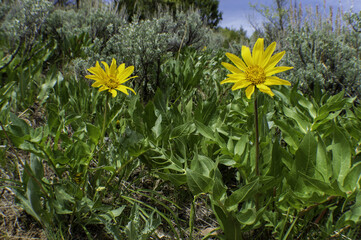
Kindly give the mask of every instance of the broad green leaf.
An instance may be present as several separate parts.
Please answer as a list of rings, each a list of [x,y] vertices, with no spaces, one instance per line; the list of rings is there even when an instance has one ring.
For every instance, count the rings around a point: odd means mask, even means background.
[[[185,108],[185,112],[187,117],[186,118],[187,121],[191,121],[191,120],[193,117],[193,100],[191,99],[187,104]]]
[[[33,154],[31,154],[30,157],[30,166],[37,179],[39,179],[40,182],[44,175],[44,167],[41,160]]]
[[[42,219],[41,218],[38,214],[33,208],[33,207],[28,199],[21,193],[14,188],[12,190],[15,194],[17,199],[19,199],[22,206],[26,212],[35,218],[35,220],[39,222],[40,223],[42,223]]]
[[[361,191],[358,191],[355,202],[348,211],[343,214],[338,220],[337,223],[337,227],[341,228],[347,225],[355,226],[353,225],[358,224],[361,222]]]
[[[192,123],[186,123],[181,125],[180,125],[174,128],[173,129],[170,135],[170,139],[179,138],[177,137],[187,136],[194,132],[196,129],[195,125]]]
[[[221,201],[222,198],[225,197],[227,188],[224,184],[222,180],[222,175],[218,168],[216,168],[215,171],[214,178],[213,176],[214,183],[212,192],[212,196],[215,201]]]
[[[298,136],[301,134],[297,130],[285,122],[285,120],[280,120],[274,119],[275,124],[281,129],[282,133],[284,136],[284,141],[294,149],[297,149],[299,144],[299,140]]]
[[[244,209],[239,212],[236,216],[238,221],[242,224],[246,225],[250,225],[254,224],[257,218],[257,213],[255,209],[254,208],[250,208],[248,209]]]
[[[62,81],[58,79],[63,79],[62,73],[58,72],[58,76],[56,77],[52,75],[47,77],[46,81],[42,84],[40,88],[41,88],[40,92],[37,98],[40,102],[40,104],[44,103],[45,101],[49,96],[50,91],[55,85],[58,82],[60,82]]]
[[[146,123],[147,129],[151,129],[154,126],[157,119],[156,115],[155,114],[155,107],[152,101],[149,101],[145,107],[144,110],[144,117],[143,121]]]
[[[157,175],[161,178],[165,180],[168,180],[177,186],[180,186],[186,183],[187,183],[187,175],[184,173],[181,174],[171,173],[157,172]]]
[[[315,177],[320,180],[324,181],[328,181],[331,178],[332,174],[332,167],[331,162],[327,154],[327,152],[326,147],[321,137],[319,136],[318,135],[317,141],[317,145],[316,164],[316,168]]]
[[[277,140],[274,144],[273,142],[272,151],[272,155],[271,160],[269,173],[267,175],[273,176],[276,177],[281,176],[282,172],[283,165],[282,158],[282,153],[281,148]]]
[[[162,132],[162,124],[161,126],[162,120],[162,115],[160,114],[155,123],[154,127],[152,127],[152,131],[154,134],[157,139],[161,134]]]
[[[242,227],[238,220],[229,212],[224,212],[224,210],[219,206],[213,203],[212,207],[215,214],[222,229],[224,233],[225,237],[224,239],[231,240],[237,240],[242,239]]]
[[[317,118],[314,120],[317,121],[321,120],[326,117],[327,117],[330,112],[334,112],[340,110],[344,107],[346,102],[346,98],[344,98],[344,91],[341,91],[341,92],[335,95],[330,97],[325,104],[320,107]]]
[[[234,154],[237,155],[241,156],[242,155],[249,140],[247,135],[243,135],[240,140],[238,140],[234,149]]]
[[[358,162],[349,170],[345,178],[344,179],[343,186],[346,191],[353,191],[357,188],[360,189],[360,185],[361,169],[361,162]]]
[[[112,212],[113,217],[117,217],[121,215],[126,206],[124,205],[116,209],[112,210],[111,209],[111,214]]]
[[[295,154],[295,162],[294,166],[295,170],[303,173],[309,176],[313,176],[315,172],[316,161],[317,147],[317,142],[315,138],[311,132],[308,132],[303,139],[298,149]]]
[[[215,141],[216,140],[214,136],[214,133],[211,128],[196,120],[195,119],[195,124],[197,129],[199,133],[205,137]]]
[[[167,109],[167,102],[166,95],[158,88],[155,94],[154,101],[154,105],[156,109],[163,113],[166,113]]]
[[[88,136],[93,143],[96,144],[98,143],[101,133],[101,129],[100,131],[99,127],[93,125],[89,123],[86,124],[86,125]]]
[[[194,159],[192,160],[191,164],[191,168],[192,170],[197,172],[200,173],[205,176],[209,176],[211,171],[215,168],[215,162],[213,161],[209,158],[205,156],[196,154]]]
[[[197,172],[190,169],[186,169],[187,183],[193,195],[197,195],[203,193],[208,193],[210,189],[213,185],[213,179],[209,177],[205,176],[200,173]]]
[[[306,134],[310,129],[311,125],[309,121],[300,113],[298,109],[294,107],[293,109],[288,108],[285,106],[284,105],[283,110],[286,116],[296,121],[301,131]]]
[[[332,152],[332,164],[334,176],[338,179],[339,183],[342,184],[345,177],[351,166],[351,147],[343,132],[339,128],[335,126],[333,130],[332,143],[332,144],[330,148]]]
[[[237,209],[238,208],[238,204],[246,200],[255,196],[257,184],[258,184],[258,180],[256,180],[243,186],[237,190],[232,193],[228,198],[225,203],[226,206],[228,211],[233,211]]]
[[[306,185],[310,186],[311,187],[329,195],[334,195],[336,194],[332,187],[330,183],[324,182],[317,179],[315,179],[301,172],[298,173],[304,178]]]

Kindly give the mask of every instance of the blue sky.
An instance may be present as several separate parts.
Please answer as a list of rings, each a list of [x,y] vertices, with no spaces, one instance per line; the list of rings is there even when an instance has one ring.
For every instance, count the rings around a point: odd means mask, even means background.
[[[219,9],[223,14],[223,19],[220,23],[220,27],[226,27],[234,29],[239,29],[241,25],[247,32],[248,37],[253,33],[254,30],[249,20],[250,18],[255,25],[261,26],[262,20],[263,22],[262,16],[255,11],[249,6],[249,1],[253,4],[259,4],[270,5],[274,2],[272,0],[220,0]],[[361,11],[361,0],[326,0],[326,10],[321,10],[325,13],[329,11],[329,7],[332,6],[335,16],[337,8],[341,5],[344,13],[345,12],[349,11],[352,6],[353,8],[353,12]],[[317,4],[320,8],[324,6],[324,0],[292,0],[293,4],[296,1],[302,4],[303,8],[311,6],[314,10]]]

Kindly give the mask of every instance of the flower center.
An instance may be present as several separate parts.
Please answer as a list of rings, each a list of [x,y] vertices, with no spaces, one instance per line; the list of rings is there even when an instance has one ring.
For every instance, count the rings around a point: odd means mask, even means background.
[[[118,80],[117,80],[115,75],[111,74],[109,75],[108,76],[108,80],[106,84],[110,89],[114,89],[118,87],[119,85]]]
[[[264,83],[266,79],[266,76],[264,72],[264,69],[258,66],[250,66],[252,67],[248,67],[246,71],[246,79],[256,85]]]

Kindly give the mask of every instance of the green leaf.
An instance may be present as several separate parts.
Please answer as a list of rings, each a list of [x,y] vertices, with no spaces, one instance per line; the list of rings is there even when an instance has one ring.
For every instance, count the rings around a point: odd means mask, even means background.
[[[338,219],[336,227],[341,228],[347,225],[351,225],[354,226],[355,224],[359,224],[361,221],[361,191],[358,191],[354,205],[351,206],[350,210],[346,212]]]
[[[274,144],[273,142],[272,151],[272,156],[271,160],[270,169],[268,175],[276,177],[280,176],[282,173],[283,164],[282,161],[282,153],[280,145],[279,144],[277,140]]]
[[[353,191],[358,188],[359,190],[360,186],[361,168],[361,162],[358,162],[349,170],[345,178],[344,179],[343,186],[346,191]]]
[[[216,167],[215,172],[213,179],[214,183],[212,192],[212,196],[215,201],[221,201],[221,200],[225,195],[226,197],[226,192],[227,188],[224,184],[222,180],[222,175],[218,168],[217,169]]]
[[[12,190],[15,194],[16,198],[19,199],[22,206],[26,212],[35,218],[35,220],[39,222],[40,223],[42,223],[41,217],[38,214],[33,208],[29,200],[21,193],[14,188]]]
[[[88,135],[88,136],[93,143],[96,144],[98,143],[101,133],[101,130],[99,129],[100,128],[89,123],[87,123],[86,126],[87,131]]]
[[[31,168],[37,179],[39,179],[40,182],[44,175],[44,168],[41,160],[33,154],[31,154],[30,157],[30,164]]]
[[[210,139],[216,141],[214,134],[214,133],[211,128],[196,120],[195,119],[195,124],[198,132],[205,137]]]
[[[151,129],[154,126],[157,119],[157,118],[155,114],[155,107],[152,101],[149,101],[145,107],[144,110],[144,116],[143,121],[146,123],[147,129]]]
[[[249,140],[247,135],[243,135],[239,141],[237,141],[236,146],[234,148],[234,154],[237,155],[241,156],[242,155]]]
[[[330,112],[334,112],[340,110],[344,108],[346,101],[346,100],[344,97],[344,90],[339,93],[335,95],[330,97],[324,105],[319,108],[317,119],[316,117],[315,121],[319,121],[326,117],[327,117]]]
[[[177,186],[179,186],[185,184],[187,181],[187,175],[183,173],[181,174],[169,173],[157,172],[157,173],[162,179],[171,181],[171,182]]]
[[[236,218],[229,212],[225,212],[221,207],[213,203],[213,212],[214,212],[221,227],[225,235],[224,239],[231,240],[235,240],[242,239],[242,226]]]
[[[336,195],[336,193],[331,186],[331,184],[326,182],[321,181],[317,179],[315,179],[301,172],[298,173],[304,178],[306,185],[310,186],[311,187],[329,195]]]
[[[331,178],[332,174],[332,166],[329,156],[328,158],[326,147],[321,137],[319,136],[318,135],[317,141],[317,145],[316,164],[316,169],[315,177],[320,180],[327,181]]]
[[[297,149],[299,144],[299,140],[298,136],[301,134],[296,129],[288,124],[287,123],[285,120],[280,120],[274,119],[275,124],[281,129],[282,133],[284,136],[284,141],[294,149]]]
[[[155,108],[161,112],[166,113],[167,109],[167,99],[165,94],[158,88],[155,94],[154,101]]]
[[[179,138],[177,137],[187,136],[194,132],[196,129],[195,125],[192,123],[186,123],[181,125],[180,125],[174,128],[173,129],[170,135],[170,139]]]
[[[210,178],[210,173],[215,167],[215,162],[211,160],[211,159],[207,157],[202,155],[196,154],[194,159],[192,160],[191,164],[191,168],[192,170],[203,174],[201,175],[209,176]]]
[[[243,186],[237,190],[232,193],[228,198],[225,203],[226,206],[228,211],[233,211],[237,209],[238,208],[238,204],[250,198],[255,196],[257,184],[258,184],[259,180],[256,180]]]
[[[30,134],[30,128],[28,124],[22,119],[19,118],[14,114],[10,112],[10,122],[11,120],[10,130],[12,134],[18,137],[23,137]]]
[[[298,109],[294,107],[294,108],[291,109],[284,106],[283,109],[284,112],[286,116],[296,121],[301,131],[306,134],[310,129],[311,124],[310,123],[299,111]]]
[[[44,103],[45,102],[49,95],[50,89],[54,87],[57,82],[61,82],[63,79],[61,72],[58,72],[57,76],[56,77],[52,75],[48,75],[47,79],[46,79],[45,83],[42,84],[40,88],[41,88],[40,92],[37,98],[40,102],[40,104]]]
[[[121,215],[126,206],[124,205],[116,209],[112,210],[111,209],[111,214],[112,212],[113,217],[117,217]]]
[[[253,208],[249,208],[251,209],[244,209],[239,212],[236,216],[238,221],[242,224],[246,225],[250,225],[254,224],[257,219],[257,213],[255,209]]]
[[[188,185],[193,195],[197,195],[203,193],[208,193],[213,184],[213,179],[209,177],[202,175],[202,174],[187,168],[186,170],[187,182]]]
[[[152,132],[153,132],[156,138],[157,138],[161,135],[162,131],[162,124],[161,126],[162,120],[162,115],[160,114],[155,123],[154,127],[152,128]]]
[[[317,142],[315,138],[311,132],[308,132],[303,139],[298,149],[295,154],[295,162],[294,166],[295,170],[303,173],[309,176],[313,176],[315,172],[316,161],[317,147]]]
[[[332,164],[334,176],[336,176],[339,182],[339,183],[343,183],[343,181],[345,177],[351,166],[351,147],[344,134],[339,128],[335,126],[333,131],[333,135],[332,144],[330,148],[332,152]]]

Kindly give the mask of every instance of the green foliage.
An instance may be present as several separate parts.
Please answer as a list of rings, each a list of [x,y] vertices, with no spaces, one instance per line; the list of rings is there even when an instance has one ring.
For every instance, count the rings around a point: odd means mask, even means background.
[[[206,198],[205,208],[212,211],[221,231],[217,232],[215,239],[271,239],[359,237],[361,220],[360,208],[361,142],[361,109],[355,97],[359,88],[359,54],[356,40],[359,33],[343,30],[339,37],[325,26],[318,33],[306,28],[291,29],[287,38],[281,44],[288,47],[286,64],[295,67],[285,78],[293,81],[293,88],[274,86],[275,98],[258,94],[260,142],[260,175],[256,174],[255,163],[254,102],[246,99],[242,91],[232,92],[220,83],[227,73],[220,63],[226,61],[223,51],[201,50],[208,42],[208,29],[204,27],[197,13],[164,14],[158,18],[127,22],[121,14],[102,9],[98,11],[58,9],[50,13],[28,51],[28,38],[16,54],[12,54],[21,42],[14,35],[1,33],[1,65],[0,116],[1,130],[0,135],[2,166],[11,166],[15,171],[11,179],[1,179],[15,195],[20,206],[47,230],[48,239],[96,238],[129,239],[160,238],[158,230],[167,231],[166,236],[171,239],[191,239],[201,235],[197,225],[197,199]],[[112,57],[129,65],[134,65],[138,76],[135,88],[137,95],[113,98],[92,88],[84,77],[85,71],[96,61],[109,61]],[[10,29],[16,18],[7,9],[1,29]],[[37,20],[43,21],[45,12],[33,10]],[[357,27],[358,16],[352,15],[350,21]],[[233,35],[226,30],[237,41],[249,41]],[[183,217],[186,208],[190,208],[190,214]],[[234,51],[239,51],[238,46],[232,46]]]
[[[359,74],[360,68],[360,58],[359,47],[355,38],[357,33],[346,31],[340,35],[336,32],[330,32],[327,28],[316,31],[311,31],[306,27],[299,31],[291,30],[287,37],[286,43],[289,49],[287,56],[286,64],[291,64],[296,70],[291,73],[289,77],[300,80],[300,86],[306,93],[310,94],[320,88],[326,89],[330,94],[335,94],[345,89],[347,96],[359,96],[361,79]]]
[[[140,0],[136,1],[128,0],[113,0],[119,11],[123,11],[125,7],[128,16],[128,20],[131,20],[134,16],[139,15],[141,19],[149,18],[149,16],[153,16],[160,12],[162,8],[167,8],[170,13],[175,14],[180,8],[186,11],[190,9],[194,10],[198,10],[202,21],[206,23],[209,27],[216,27],[222,18],[222,13],[218,9],[219,4],[219,0],[176,0]]]

